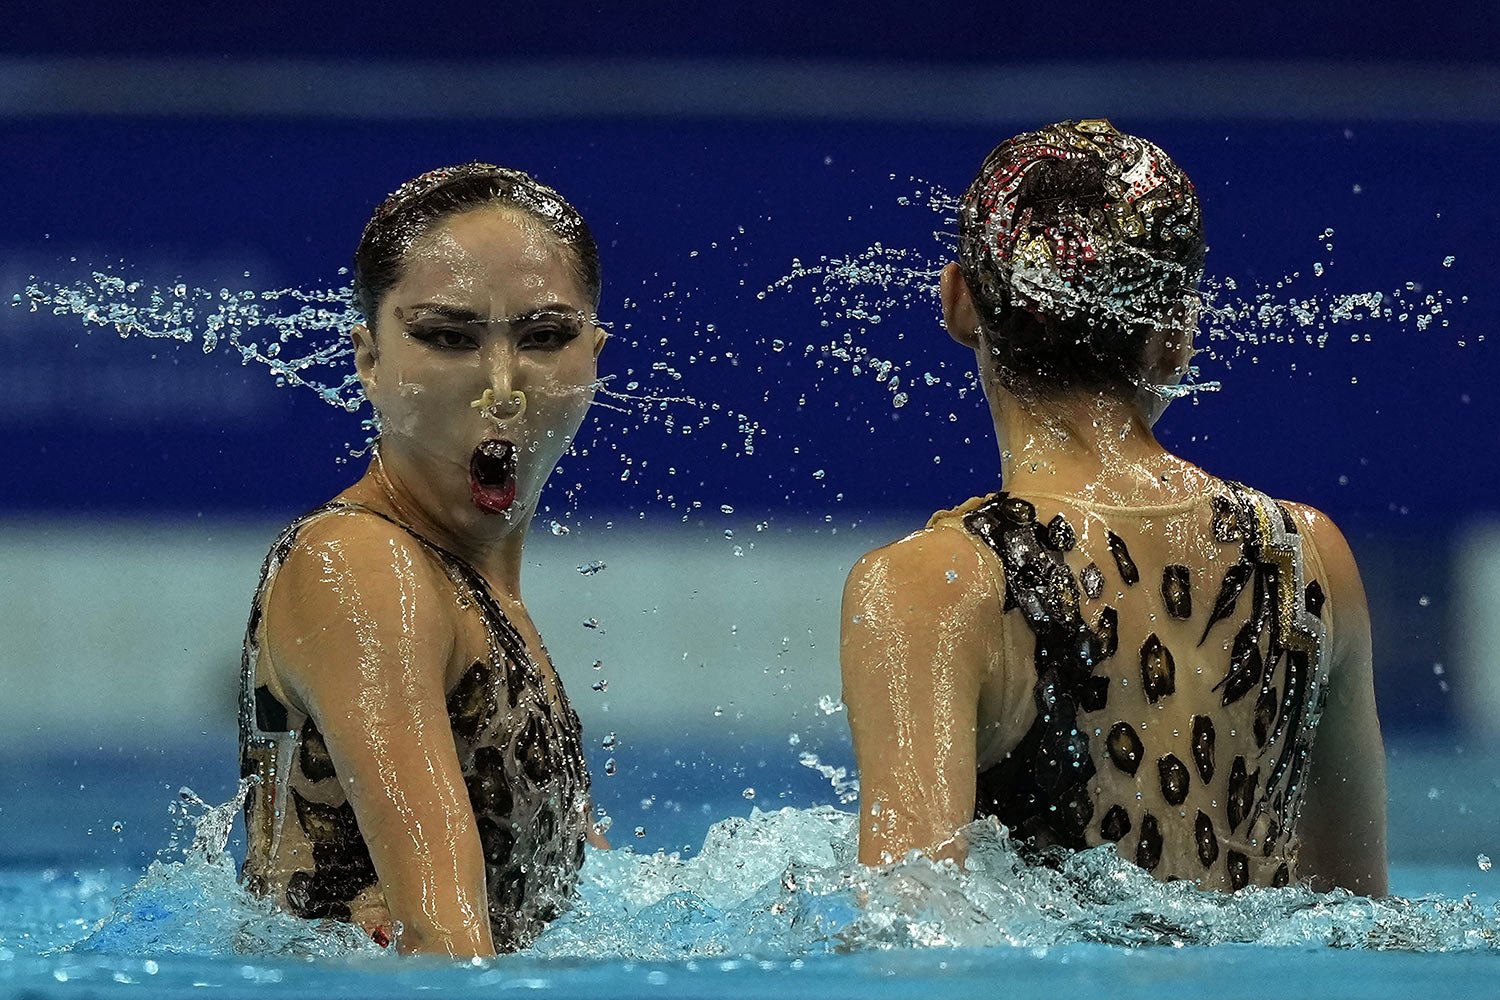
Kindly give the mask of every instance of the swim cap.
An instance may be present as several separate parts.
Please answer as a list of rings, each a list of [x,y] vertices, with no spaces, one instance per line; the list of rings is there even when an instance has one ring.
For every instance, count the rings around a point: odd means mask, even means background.
[[[1013,305],[1043,316],[1083,320],[1089,328],[1112,330],[1162,323],[1171,305],[1194,293],[1201,276],[1204,251],[1200,206],[1194,187],[1180,168],[1155,143],[1120,132],[1104,118],[1062,122],[1006,140],[992,151],[965,196],[960,213],[959,263],[964,276],[991,326]]]

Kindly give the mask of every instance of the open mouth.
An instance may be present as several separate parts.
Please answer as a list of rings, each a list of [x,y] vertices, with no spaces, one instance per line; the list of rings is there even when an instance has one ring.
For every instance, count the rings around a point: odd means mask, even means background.
[[[517,466],[515,445],[505,440],[487,440],[479,445],[472,454],[470,464],[471,495],[475,506],[488,513],[503,513],[511,507],[516,497],[516,478]]]

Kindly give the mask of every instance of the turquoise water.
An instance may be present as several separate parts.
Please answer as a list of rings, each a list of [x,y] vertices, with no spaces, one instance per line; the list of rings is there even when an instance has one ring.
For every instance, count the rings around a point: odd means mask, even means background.
[[[144,986],[152,997],[213,991],[220,996],[384,996],[421,991],[487,995],[529,990],[555,996],[997,996],[1107,987],[1111,997],[1202,995],[1229,997],[1291,996],[1408,996],[1441,980],[1445,995],[1488,994],[1500,969],[1500,877],[1473,848],[1500,829],[1487,783],[1493,757],[1465,754],[1468,773],[1452,770],[1453,754],[1409,753],[1398,746],[1393,763],[1393,899],[1379,902],[1296,890],[1250,890],[1231,897],[1158,883],[1105,850],[1073,856],[1055,869],[1026,867],[998,829],[978,827],[968,873],[914,859],[876,874],[853,865],[852,816],[837,805],[812,805],[818,794],[793,772],[764,774],[759,803],[780,783],[794,804],[763,811],[724,789],[723,775],[632,777],[616,794],[673,794],[687,806],[652,832],[654,843],[694,840],[694,851],[624,850],[589,855],[577,904],[526,954],[473,964],[394,958],[341,925],[294,920],[243,894],[234,883],[233,796],[215,804],[158,790],[170,764],[89,772],[81,783],[101,790],[93,797],[57,795],[61,782],[20,783],[20,802],[5,802],[0,873],[0,994],[37,996],[95,994]],[[72,814],[73,842],[26,833],[21,819],[49,808]],[[136,828],[169,806],[176,820],[149,831]],[[134,860],[133,850],[153,842],[156,858]],[[148,810],[132,814],[120,806],[145,799]]]

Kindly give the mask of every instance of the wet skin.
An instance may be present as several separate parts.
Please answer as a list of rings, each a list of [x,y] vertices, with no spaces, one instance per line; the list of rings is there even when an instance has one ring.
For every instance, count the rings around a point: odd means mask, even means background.
[[[975,817],[981,743],[998,759],[1017,747],[1036,722],[1032,650],[1047,645],[1029,638],[1009,643],[1000,607],[1025,595],[1008,592],[994,558],[963,531],[933,526],[865,556],[852,570],[844,593],[841,646],[844,692],[861,780],[860,860],[870,865],[894,861],[915,848],[933,857],[963,859],[967,848],[957,831]],[[1147,394],[1131,400],[1083,393],[1038,399],[1018,396],[1004,383],[980,335],[979,312],[955,264],[942,275],[943,314],[950,336],[974,352],[1001,450],[1001,481],[1010,496],[1067,495],[1121,508],[1178,504],[1209,496],[1222,487],[1217,480],[1163,448],[1151,431],[1166,404]],[[1360,577],[1346,542],[1331,521],[1311,508],[1285,504],[1326,570],[1314,602],[1328,604],[1334,626],[1327,640],[1328,702],[1314,744],[1301,815],[1300,878],[1321,889],[1334,885],[1378,895],[1386,888],[1384,758],[1373,696],[1368,612]],[[1137,678],[1164,728],[1190,734],[1203,727],[1187,708],[1178,713],[1165,647],[1143,647]],[[1171,761],[1144,763],[1137,743],[1122,731],[1109,743],[1117,768],[1163,782],[1164,794],[1175,800],[1190,758],[1201,769],[1212,738],[1201,734],[1197,759],[1188,744]],[[1144,581],[1120,540],[1111,537],[1106,560],[1083,570],[1080,589],[1090,598]],[[1179,379],[1192,351],[1190,329],[1163,332],[1146,352],[1145,381],[1169,385]],[[1167,837],[1206,864],[1219,861],[1219,846],[1191,813]],[[1191,616],[1179,565],[1175,567],[1152,581],[1168,603],[1167,620]],[[1237,576],[1203,597],[1200,614],[1224,617],[1238,594]],[[1118,840],[1130,832],[1125,812],[1096,804],[1103,840]],[[1154,869],[1161,852],[1155,822],[1135,859]]]
[[[604,333],[592,321],[593,305],[556,239],[546,228],[513,209],[485,208],[453,216],[420,236],[407,255],[403,276],[382,300],[374,327],[353,332],[357,371],[382,424],[378,454],[365,476],[338,497],[394,518],[470,565],[482,578],[540,669],[546,697],[558,700],[557,677],[520,598],[520,569],[525,538],[544,484],[574,436],[589,405]],[[457,755],[446,698],[486,647],[471,616],[461,611],[442,569],[411,535],[378,517],[328,517],[309,527],[281,568],[266,603],[263,654],[257,677],[287,708],[316,722],[378,874],[379,901],[354,914],[356,921],[399,929],[398,948],[463,956],[493,954],[481,840]],[[514,499],[500,513],[477,502],[470,464],[477,446],[497,439],[514,444]],[[472,407],[489,390],[497,406]]]
[[[404,512],[423,535],[474,565],[503,591],[518,591],[521,546],[544,484],[568,447],[592,399],[597,357],[606,336],[592,321],[593,306],[553,235],[523,213],[485,208],[457,216],[423,238],[410,250],[404,277],[382,300],[374,333],[361,327],[354,331],[355,360],[364,388],[381,419],[380,451],[385,473]],[[498,438],[516,445],[516,498],[508,511],[498,515],[475,506],[470,485],[470,460],[477,445]],[[352,500],[378,499],[385,491],[368,475],[349,493]],[[489,389],[498,402],[492,411],[472,406]],[[525,409],[517,416],[508,402],[516,390],[525,394]]]

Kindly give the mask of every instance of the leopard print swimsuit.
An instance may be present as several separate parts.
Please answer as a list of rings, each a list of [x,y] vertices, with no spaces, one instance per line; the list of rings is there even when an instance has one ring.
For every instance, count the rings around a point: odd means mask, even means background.
[[[477,658],[447,694],[447,709],[485,860],[489,919],[497,950],[524,949],[559,912],[573,890],[584,853],[589,785],[579,721],[558,681],[553,696],[546,678],[480,575],[468,564],[392,518],[358,504],[335,502],[300,518],[281,534],[265,560],[245,639],[241,673],[240,728],[242,774],[257,777],[246,805],[247,855],[241,878],[252,891],[275,898],[288,911],[305,918],[332,918],[364,924],[378,940],[389,935],[388,916],[371,857],[315,720],[282,704],[256,676],[263,637],[263,609],[278,570],[309,523],[327,517],[381,517],[411,534],[450,580],[461,612],[478,616],[486,639],[487,655]]]
[[[1007,661],[1034,665],[1033,723],[1008,753],[980,745],[976,816],[995,816],[1023,840],[1036,845],[1082,848],[1108,843],[1162,879],[1189,879],[1208,889],[1285,884],[1296,878],[1297,826],[1305,767],[1326,695],[1325,637],[1328,617],[1317,554],[1283,505],[1239,484],[1225,484],[1213,494],[1168,507],[1114,508],[1069,496],[996,494],[934,516],[932,524],[963,529],[993,556],[1003,580]]]

